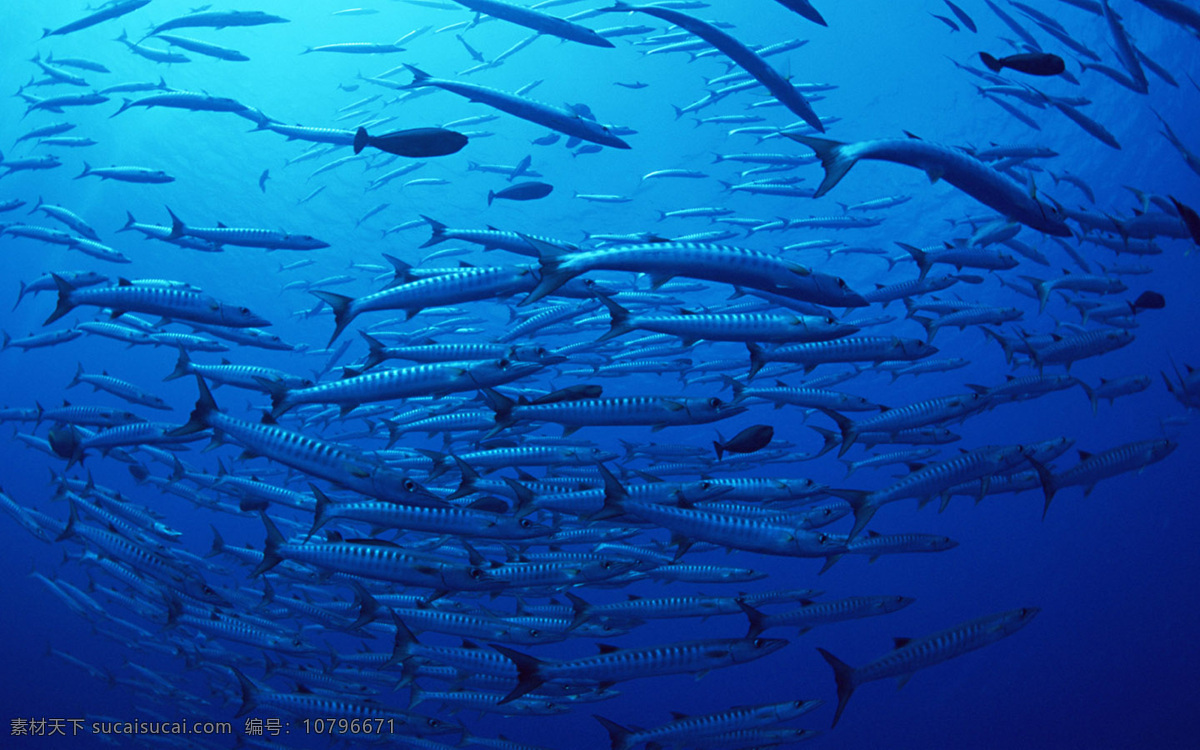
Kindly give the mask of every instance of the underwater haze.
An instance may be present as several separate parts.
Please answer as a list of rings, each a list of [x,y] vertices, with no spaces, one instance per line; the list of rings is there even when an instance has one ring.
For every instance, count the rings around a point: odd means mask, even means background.
[[[0,547],[5,748],[357,746],[535,748],[1190,748],[1200,734],[1197,570],[1198,257],[1200,233],[1200,7],[1195,0],[713,0],[646,4],[553,0],[527,6],[493,0],[247,0],[201,7],[181,0],[8,0],[0,27],[0,219],[1,309]]]

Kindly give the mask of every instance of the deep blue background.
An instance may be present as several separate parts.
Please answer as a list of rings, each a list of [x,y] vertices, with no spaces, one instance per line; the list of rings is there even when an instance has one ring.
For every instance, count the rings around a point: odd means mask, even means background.
[[[0,179],[0,199],[42,197],[80,213],[135,264],[116,269],[62,248],[4,237],[0,246],[6,292],[50,269],[82,269],[193,281],[219,298],[248,304],[288,340],[324,346],[329,318],[292,319],[312,301],[303,291],[278,292],[287,281],[344,273],[350,261],[378,262],[381,251],[419,262],[424,228],[380,239],[380,229],[425,213],[458,227],[498,226],[579,241],[582,232],[702,231],[707,221],[656,224],[657,211],[720,204],[763,219],[840,213],[838,205],[900,193],[914,196],[877,228],[846,234],[851,245],[933,244],[954,236],[946,219],[985,210],[947,184],[930,185],[920,172],[874,161],[860,165],[828,197],[816,202],[721,193],[717,180],[736,176],[735,164],[710,166],[713,151],[804,151],[790,142],[727,135],[721,126],[696,127],[671,112],[703,96],[703,79],[726,72],[720,58],[643,54],[624,39],[605,51],[546,38],[471,81],[508,90],[544,78],[532,96],[545,102],[587,102],[600,120],[636,128],[631,150],[580,156],[528,144],[544,130],[507,116],[479,127],[495,133],[372,194],[359,161],[308,181],[308,174],[331,157],[283,168],[303,148],[230,115],[135,108],[109,120],[118,103],[21,118],[25,106],[15,97],[0,102],[0,145],[9,159],[54,150],[64,167]],[[903,691],[872,683],[859,690],[837,730],[816,741],[831,747],[1194,747],[1200,658],[1193,643],[1200,616],[1193,594],[1198,568],[1195,427],[1172,425],[1181,446],[1165,463],[1103,483],[1086,499],[1078,488],[1063,491],[1043,523],[1037,494],[956,502],[943,514],[902,504],[880,512],[875,529],[948,534],[962,545],[941,555],[845,560],[818,580],[819,561],[714,555],[708,559],[771,571],[754,589],[814,585],[834,596],[901,593],[919,600],[901,613],[787,636],[793,644],[769,659],[693,680],[686,675],[627,683],[615,701],[552,719],[466,719],[473,731],[558,747],[607,746],[593,709],[624,724],[660,724],[671,710],[698,713],[741,703],[817,697],[834,702],[833,680],[815,645],[857,665],[885,653],[893,635],[919,636],[983,614],[1028,605],[1044,609],[1030,626],[1010,640],[917,675]],[[843,118],[828,134],[843,141],[896,136],[903,130],[949,144],[1037,143],[1061,153],[1047,168],[1077,173],[1095,186],[1100,209],[1127,214],[1136,206],[1126,185],[1200,204],[1197,179],[1159,133],[1158,112],[1197,150],[1197,40],[1131,1],[1113,0],[1141,50],[1177,75],[1178,90],[1150,75],[1151,95],[1138,97],[1097,74],[1081,74],[1082,86],[1037,81],[1049,91],[1092,98],[1087,114],[1108,126],[1125,148],[1109,150],[1054,111],[1032,112],[1043,128],[1033,132],[984,100],[947,58],[970,63],[980,49],[1003,52],[1009,31],[980,2],[962,0],[981,32],[952,34],[928,13],[948,13],[943,3],[824,2],[828,29],[809,24],[770,0],[717,0],[698,15],[736,23],[735,35],[751,44],[807,37],[808,46],[771,60],[795,80],[837,83],[816,112]],[[306,46],[347,41],[391,41],[413,29],[468,20],[471,13],[375,0],[378,16],[330,17],[342,3],[261,1],[251,6],[293,19],[287,26],[177,32],[240,49],[252,62],[228,63],[197,56],[186,66],[155,66],[112,42],[123,24],[132,33],[188,10],[190,3],[161,0],[121,20],[39,43],[42,26],[56,27],[85,13],[80,3],[6,3],[0,34],[2,83],[12,89],[34,72],[33,53],[88,57],[108,64],[113,74],[83,73],[97,87],[163,75],[172,86],[236,98],[286,122],[334,126],[335,110],[376,92],[391,101],[391,90],[337,91],[336,86],[407,61],[446,78],[472,64],[452,32],[424,34],[385,59],[300,53]],[[10,523],[3,531],[0,642],[8,644],[0,695],[5,717],[138,716],[142,704],[44,653],[48,644],[119,672],[124,657],[180,677],[194,694],[209,696],[205,674],[95,636],[27,573],[31,567],[82,586],[87,580],[76,564],[61,565],[62,546],[46,547]],[[1134,345],[1071,370],[1086,381],[1141,373],[1155,376],[1150,390],[1093,413],[1078,389],[979,415],[960,429],[967,447],[1069,436],[1090,451],[1160,435],[1162,420],[1183,413],[1158,380],[1171,361],[1198,362],[1195,257],[1185,241],[1163,240],[1153,276],[1125,277],[1134,293],[1152,287],[1168,299],[1167,310],[1142,316]],[[55,349],[0,352],[0,399],[9,406],[120,402],[64,388],[78,362],[149,387],[173,403],[180,421],[195,395],[190,379],[160,383],[175,355],[85,337]],[[301,256],[239,248],[208,256],[115,233],[129,210],[141,221],[165,223],[164,203],[191,222],[279,228],[316,235],[333,244],[312,267],[283,277],[276,268]],[[945,331],[936,340],[945,355],[971,358],[969,369],[915,380],[865,374],[844,388],[892,405],[999,381],[1008,370],[997,347],[975,331]],[[165,512],[193,552],[207,551],[214,522],[232,543],[262,543],[258,522],[205,513],[132,483],[123,465],[94,458],[87,463],[97,479]],[[62,465],[9,439],[0,444],[0,485],[20,502],[64,518],[66,506],[49,504],[48,474]],[[486,191],[504,186],[502,177],[467,170],[467,161],[513,164],[528,153],[556,192],[540,203],[485,205]],[[439,92],[386,108],[396,128],[432,125],[489,111]],[[742,634],[740,618],[648,624],[621,645]],[[1033,2],[1115,66],[1104,21],[1059,2]],[[102,145],[78,150],[7,146],[33,126],[66,119]],[[824,263],[819,253],[799,257],[863,287],[912,275],[904,264],[891,275],[879,260],[850,255]],[[178,178],[174,184],[152,187],[74,178],[85,158],[94,166],[133,164],[164,169]],[[1022,307],[1032,331],[1079,319],[1058,301],[1037,318],[1035,306],[990,281],[963,294]],[[720,430],[769,421],[804,450],[817,446],[798,413],[758,407]],[[713,428],[666,431],[596,429],[580,433],[608,446],[621,437],[708,444]],[[54,303],[43,294],[0,316],[0,325],[15,337],[37,330]],[[808,464],[765,466],[757,475],[804,476],[842,487],[844,470],[831,456]],[[525,29],[491,21],[465,33],[490,58],[525,36]],[[673,375],[604,382],[612,392],[673,393],[680,387]],[[321,358],[252,350],[244,360],[303,372],[324,363]],[[1026,229],[1022,236],[1052,257],[1052,270],[1023,263],[1015,273],[1050,275],[1072,264],[1061,251]],[[664,168],[706,169],[714,179],[640,181],[641,174]],[[573,200],[574,192],[631,194],[637,201],[613,207]],[[741,93],[700,114],[736,114],[757,97]],[[497,302],[470,306],[497,331],[508,317]],[[1038,187],[1069,204],[1080,194],[1043,176]],[[238,414],[248,405],[242,392],[222,390],[217,401]],[[590,644],[567,643],[545,649],[552,655],[583,655]],[[784,243],[778,235],[758,235],[738,243],[765,249]],[[612,15],[585,22],[594,28],[649,20]],[[450,185],[401,188],[403,180],[442,176]],[[793,120],[779,107],[753,110],[780,126]],[[711,347],[693,357],[745,356],[738,347]],[[860,472],[850,486],[878,486],[889,476]],[[385,200],[392,206],[356,230],[356,219]],[[237,706],[216,696],[216,715],[231,717]],[[601,3],[581,2],[550,10],[560,16]],[[358,275],[350,294],[373,289],[368,273]],[[828,706],[802,725],[827,728]],[[294,203],[322,183],[329,187],[304,207]],[[1106,264],[1113,254],[1085,245],[1087,256]],[[513,256],[475,254],[476,262],[514,262]],[[273,173],[264,196],[255,182],[266,167]],[[787,243],[835,235],[797,231]],[[612,84],[636,79],[650,85],[635,92]],[[901,323],[894,330],[919,336],[916,323]],[[589,593],[598,602],[624,595],[606,591]],[[675,591],[641,584],[632,593]],[[819,169],[801,171],[814,186]],[[63,320],[89,319],[83,309]]]

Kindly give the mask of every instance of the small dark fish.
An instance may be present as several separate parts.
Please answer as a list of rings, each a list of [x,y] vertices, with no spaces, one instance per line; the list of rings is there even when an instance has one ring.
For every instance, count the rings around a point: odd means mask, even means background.
[[[946,24],[951,30],[951,31],[956,32],[960,30],[957,24],[952,20],[944,16],[936,14],[930,13],[930,15]]]
[[[536,182],[526,182],[517,184],[499,191],[488,191],[488,205],[491,205],[494,199],[502,199],[522,201],[534,200],[544,198],[553,191],[553,186],[546,183]]]
[[[822,26],[827,26],[827,23],[813,5],[807,0],[777,0],[780,4],[807,19]]]
[[[765,425],[754,425],[741,431],[726,442],[718,431],[718,441],[713,441],[713,446],[717,455],[717,459],[721,460],[724,452],[744,454],[755,452],[767,446],[773,438],[774,434],[773,426]]]
[[[1134,302],[1132,306],[1135,313],[1142,310],[1161,309],[1165,308],[1165,298],[1159,293],[1152,291],[1148,291],[1141,294]]]
[[[1200,217],[1194,209],[1182,203],[1172,196],[1169,197],[1189,231],[1192,241],[1196,244],[1200,245]]]
[[[630,89],[639,89],[644,88],[649,85],[640,81],[630,83],[620,82],[618,81],[613,84],[620,86]]]
[[[467,145],[468,137],[457,132],[440,128],[419,128],[399,131],[379,136],[369,136],[366,130],[360,127],[356,132],[353,145],[354,153],[358,154],[368,145],[389,153],[409,157],[428,157],[449,155],[457,152]]]
[[[269,169],[263,171],[259,178],[258,183],[260,189],[264,194],[266,191],[266,182],[269,177]]]
[[[976,25],[969,15],[958,6],[948,0],[944,0],[945,3],[962,24],[972,32],[977,32]]]
[[[1065,72],[1065,64],[1061,57],[1048,53],[1024,53],[1012,55],[998,59],[985,52],[981,52],[980,57],[983,63],[993,72],[998,72],[1005,68],[1032,75],[1043,76],[1055,76]]]
[[[551,133],[547,135],[534,140],[531,142],[535,145],[547,146],[555,144],[561,139],[561,135],[557,133]]]
[[[575,156],[602,152],[603,147],[597,144],[585,144],[572,153]]]

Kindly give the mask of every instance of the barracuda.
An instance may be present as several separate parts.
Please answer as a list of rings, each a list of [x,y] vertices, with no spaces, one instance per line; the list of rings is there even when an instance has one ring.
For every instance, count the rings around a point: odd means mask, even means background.
[[[264,248],[268,250],[313,250],[329,247],[329,244],[309,235],[297,235],[274,230],[255,228],[235,228],[222,225],[215,227],[188,227],[167,207],[172,221],[171,232],[166,239],[173,240],[183,237],[191,237],[212,242],[219,245],[232,245]]]
[[[706,672],[712,669],[726,667],[764,657],[784,647],[789,642],[779,639],[711,639],[680,642],[668,645],[623,649],[602,645],[600,655],[569,660],[541,660],[497,644],[490,645],[517,665],[518,684],[500,703],[507,702],[526,694],[546,682],[580,682],[605,685],[625,680],[668,674]]]
[[[922,638],[896,638],[894,651],[862,667],[853,668],[823,649],[817,649],[833,670],[837,685],[838,705],[832,724],[836,726],[853,692],[865,682],[896,677],[902,687],[917,670],[937,664],[998,641],[1016,632],[1029,623],[1041,609],[1035,608],[1023,608],[979,618]]]
[[[42,325],[48,324],[62,317],[79,305],[84,305],[111,308],[114,318],[126,312],[157,314],[167,318],[194,321],[234,327],[248,327],[271,325],[268,321],[254,314],[247,307],[235,307],[221,302],[206,294],[185,289],[136,285],[122,278],[117,286],[78,288],[61,277],[54,276],[59,295],[57,307]]]
[[[783,342],[806,342],[836,339],[858,332],[857,326],[840,323],[834,318],[788,314],[756,313],[730,314],[689,313],[675,316],[634,314],[605,295],[599,295],[601,302],[608,308],[611,319],[611,328],[597,340],[603,341],[638,329],[663,333],[681,338],[686,347],[700,340],[745,342],[750,341]]]
[[[866,336],[840,340],[783,345],[765,349],[752,342],[747,343],[751,361],[748,379],[753,377],[769,362],[791,362],[803,365],[806,375],[821,364],[855,362],[913,361],[931,356],[938,352],[937,348],[917,339],[881,336]]]
[[[606,397],[544,404],[519,404],[495,391],[487,388],[483,389],[495,414],[496,431],[519,422],[551,422],[564,426],[564,435],[570,435],[584,426],[615,425],[650,425],[656,430],[670,426],[709,423],[743,413],[746,408],[723,402],[715,397],[704,398],[659,396]]]
[[[866,432],[885,432],[894,433],[961,419],[985,409],[990,405],[989,393],[974,393],[938,397],[899,407],[885,409],[882,413],[856,421],[852,421],[831,410],[822,408],[823,412],[837,423],[842,436],[842,443],[838,456],[844,455],[855,442],[860,434]]]
[[[287,542],[279,530],[264,513],[260,513],[267,531],[267,536],[262,560],[252,573],[252,577],[260,576],[285,560],[314,566],[320,569],[374,580],[391,582],[431,589],[437,592],[464,591],[495,591],[505,587],[505,583],[492,578],[489,572],[476,565],[465,564],[457,560],[424,553],[406,551],[394,543],[371,539],[363,539],[319,544]]]
[[[851,542],[866,526],[879,508],[885,504],[908,498],[918,498],[922,504],[954,486],[976,479],[983,479],[986,487],[987,477],[1009,471],[1029,461],[1023,446],[982,447],[951,459],[926,465],[906,475],[888,487],[870,492],[863,491],[832,489],[830,493],[849,502],[854,511],[855,522],[846,542]]]
[[[330,340],[331,345],[352,321],[364,312],[384,310],[404,310],[409,319],[425,308],[459,304],[463,302],[501,297],[531,290],[538,283],[528,268],[515,267],[464,268],[456,273],[444,274],[407,283],[358,298],[322,291],[311,291],[313,295],[330,305],[334,312],[335,328]]]
[[[1172,453],[1179,444],[1174,441],[1163,438],[1129,443],[1095,454],[1079,450],[1080,462],[1075,466],[1059,474],[1054,474],[1039,461],[1034,462],[1045,496],[1044,516],[1053,498],[1058,491],[1068,486],[1084,486],[1084,496],[1089,495],[1097,483],[1105,479],[1132,471],[1140,472],[1151,464],[1162,460]]]
[[[528,241],[537,247],[542,278],[522,304],[528,304],[553,292],[572,278],[594,270],[628,271],[649,274],[657,287],[677,276],[702,279],[759,289],[806,302],[843,307],[860,307],[868,304],[862,296],[850,289],[843,279],[814,271],[808,267],[766,252],[729,246],[683,242],[663,242],[615,246],[596,250],[569,252],[563,248],[528,237]]]
[[[375,371],[332,382],[294,390],[277,381],[260,381],[271,395],[273,417],[277,417],[297,405],[309,403],[338,404],[346,414],[361,404],[421,396],[434,396],[495,386],[524,378],[543,368],[542,364],[497,360],[433,363],[382,371]]]
[[[810,712],[823,704],[821,700],[794,700],[783,702],[750,706],[740,706],[714,713],[692,716],[680,716],[675,720],[651,729],[633,729],[624,727],[599,715],[594,716],[608,730],[612,750],[629,750],[643,743],[656,747],[671,745],[691,745],[719,735],[771,726],[793,720]],[[735,742],[728,745],[740,747],[744,744]],[[718,748],[726,743],[717,743]]]
[[[231,417],[219,410],[203,379],[197,376],[200,395],[187,423],[175,431],[181,435],[212,428],[214,442],[230,440],[241,446],[246,454],[263,456],[310,475],[318,477],[363,494],[397,503],[418,505],[439,504],[443,502],[409,477],[368,458],[355,448],[337,443],[319,440],[272,424],[260,424]]]
[[[312,486],[315,503],[313,524],[309,532],[309,538],[331,520],[342,519],[370,523],[373,528],[386,529],[390,528],[474,538],[513,540],[531,539],[545,535],[550,528],[526,518],[519,518],[469,507],[424,507],[399,505],[392,503],[365,501],[333,504],[323,492]]]

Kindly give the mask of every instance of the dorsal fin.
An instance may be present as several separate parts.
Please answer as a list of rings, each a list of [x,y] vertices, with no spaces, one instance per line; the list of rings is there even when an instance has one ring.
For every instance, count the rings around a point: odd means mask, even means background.
[[[597,644],[598,649],[600,654],[606,654],[614,652],[619,650],[619,647],[611,644]]]

